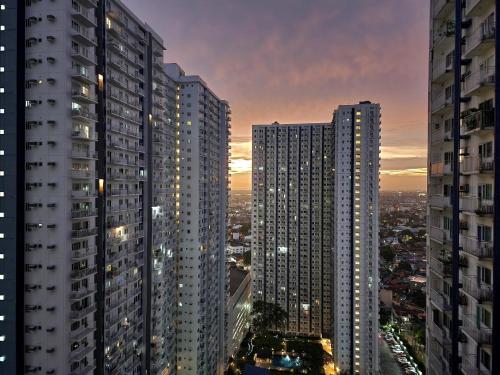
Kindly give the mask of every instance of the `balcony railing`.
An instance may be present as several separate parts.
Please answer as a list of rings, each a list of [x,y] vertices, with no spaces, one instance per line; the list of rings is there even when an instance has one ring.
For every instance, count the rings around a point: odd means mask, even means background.
[[[468,115],[463,119],[462,124],[465,132],[484,129],[493,129],[494,125],[494,110],[478,110]]]
[[[433,17],[436,18],[440,18],[449,10],[451,10],[453,4],[452,0],[436,0],[434,1],[433,10]]]
[[[465,292],[481,303],[486,302],[491,302],[493,297],[493,290],[491,285],[483,284],[478,284],[476,279],[464,276],[462,278],[462,288],[464,292]]]
[[[495,66],[484,66],[478,71],[465,76],[462,85],[462,91],[465,96],[476,95],[483,91],[488,87],[493,88],[495,83]]]
[[[479,54],[483,52],[488,48],[494,45],[495,37],[495,24],[491,23],[482,23],[477,29],[473,31],[471,35],[467,36],[464,51],[465,56],[474,56]]]
[[[451,95],[447,95],[445,91],[446,90],[441,90],[441,92],[436,95],[435,96],[433,101],[432,102],[431,106],[431,110],[433,114],[438,114],[447,110],[451,110],[453,102],[453,99]]]
[[[461,236],[461,246],[463,251],[479,258],[492,258],[493,254],[493,246],[492,242],[486,241],[480,241],[476,238],[473,237]]]
[[[450,277],[452,273],[451,272],[451,263],[447,262],[448,263],[444,263],[440,260],[433,258],[431,258],[430,263],[430,269],[446,277]]]
[[[493,5],[494,5],[494,0],[467,0],[466,3],[465,14],[469,17],[477,16],[486,11]]]
[[[475,316],[465,315],[461,317],[463,322],[462,328],[462,332],[463,331],[475,341],[479,344],[486,345],[492,345],[492,329],[483,327],[477,320]]]
[[[430,298],[431,296],[431,301],[435,303],[441,310],[449,310],[451,309],[451,305],[449,301],[449,297],[448,297],[441,292],[433,288],[431,288],[431,293]]]
[[[431,207],[437,207],[444,208],[451,207],[451,203],[450,198],[449,196],[437,195],[430,195],[429,198],[429,202]]]

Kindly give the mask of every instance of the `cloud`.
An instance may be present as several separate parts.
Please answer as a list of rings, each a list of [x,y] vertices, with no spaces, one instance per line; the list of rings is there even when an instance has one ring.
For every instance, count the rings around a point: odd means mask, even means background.
[[[428,31],[429,2],[420,0],[255,0],[250,1],[220,0],[148,0],[148,7],[141,0],[123,0],[129,7],[163,36],[167,50],[164,59],[179,63],[188,73],[199,74],[219,96],[229,101],[233,111],[233,168],[241,175],[250,169],[251,147],[250,140],[251,124],[278,122],[330,122],[334,108],[340,104],[355,103],[361,100],[371,100],[382,104],[382,165],[387,177],[392,172],[395,179],[405,174],[388,171],[410,171],[425,167],[426,158]]]

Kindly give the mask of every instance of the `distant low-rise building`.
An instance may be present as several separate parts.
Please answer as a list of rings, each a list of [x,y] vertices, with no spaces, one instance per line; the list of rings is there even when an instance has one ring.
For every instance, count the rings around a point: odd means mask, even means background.
[[[230,283],[230,295],[227,307],[227,333],[226,337],[227,349],[227,354],[229,358],[235,356],[241,344],[249,329],[251,321],[251,278],[250,273],[241,269],[233,266],[230,270],[229,285]]]

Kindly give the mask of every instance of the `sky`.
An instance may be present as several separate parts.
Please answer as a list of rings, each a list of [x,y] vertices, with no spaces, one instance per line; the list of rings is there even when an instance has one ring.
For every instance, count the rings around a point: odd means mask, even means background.
[[[251,167],[251,125],[270,123],[330,122],[335,107],[341,104],[354,104],[364,99],[380,103],[382,108],[382,138],[381,189],[388,191],[425,190],[426,172],[429,1],[421,0],[122,0],[127,6],[156,30],[163,38],[166,46],[165,61],[178,63],[189,74],[199,74],[218,96],[229,101],[232,111],[232,189],[250,189]]]

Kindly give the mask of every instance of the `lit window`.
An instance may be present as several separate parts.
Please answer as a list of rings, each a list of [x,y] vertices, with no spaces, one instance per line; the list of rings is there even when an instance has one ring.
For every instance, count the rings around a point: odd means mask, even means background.
[[[0,342],[6,341],[5,340],[5,336],[3,335],[1,336],[0,337]]]

